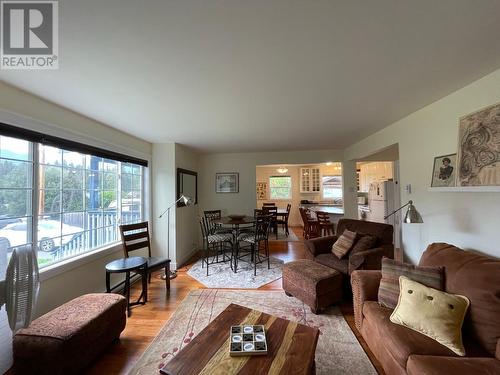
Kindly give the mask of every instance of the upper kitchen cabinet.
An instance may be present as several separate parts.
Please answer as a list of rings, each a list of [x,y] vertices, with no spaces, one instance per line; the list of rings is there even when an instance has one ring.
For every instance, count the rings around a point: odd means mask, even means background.
[[[359,191],[364,192],[368,192],[370,184],[373,182],[385,181],[393,178],[393,162],[371,162],[360,164],[359,169],[358,175],[359,179]]]
[[[316,167],[301,167],[300,170],[300,193],[319,193],[321,188],[321,182],[320,169]]]

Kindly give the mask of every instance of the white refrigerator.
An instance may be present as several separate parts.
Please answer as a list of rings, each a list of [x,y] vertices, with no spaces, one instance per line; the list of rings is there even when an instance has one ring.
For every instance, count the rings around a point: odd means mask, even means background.
[[[370,184],[368,196],[368,201],[369,211],[367,214],[367,220],[375,222],[386,223],[394,225],[394,215],[386,219],[383,218],[395,210],[394,204],[396,184],[392,181],[382,181],[380,182],[374,182]]]

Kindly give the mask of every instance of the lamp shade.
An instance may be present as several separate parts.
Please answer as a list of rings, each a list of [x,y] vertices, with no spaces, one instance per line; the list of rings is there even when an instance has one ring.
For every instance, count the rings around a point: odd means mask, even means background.
[[[189,206],[193,204],[193,200],[191,198],[184,195],[181,195],[180,199],[179,197],[179,203],[180,203],[186,206]]]
[[[423,221],[422,217],[413,204],[413,201],[410,200],[408,206],[405,216],[404,221],[404,223],[423,223]]]

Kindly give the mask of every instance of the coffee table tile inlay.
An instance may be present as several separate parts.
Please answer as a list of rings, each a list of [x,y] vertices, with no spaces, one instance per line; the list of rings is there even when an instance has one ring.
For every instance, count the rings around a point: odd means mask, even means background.
[[[195,337],[190,344],[183,349],[168,363],[162,368],[161,373],[168,375],[221,374],[315,374],[314,357],[319,333],[318,329],[309,327],[235,304],[231,304]],[[264,324],[266,331],[269,354],[261,356],[251,356],[231,357],[229,353],[230,337],[229,333],[231,325]]]

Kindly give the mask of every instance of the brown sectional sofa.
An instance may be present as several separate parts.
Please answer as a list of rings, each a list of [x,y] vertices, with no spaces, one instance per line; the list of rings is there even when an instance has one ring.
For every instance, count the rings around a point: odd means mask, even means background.
[[[443,266],[445,271],[445,292],[464,295],[470,299],[471,304],[463,326],[463,339],[466,350],[466,357],[459,357],[450,350],[433,340],[408,328],[394,324],[389,319],[392,310],[380,306],[377,301],[381,271],[361,270],[353,272],[351,278],[354,300],[354,309],[356,326],[388,375],[403,374],[418,375],[459,374],[500,374],[500,260],[460,249],[448,244],[436,243],[430,245],[421,257],[420,266]]]

